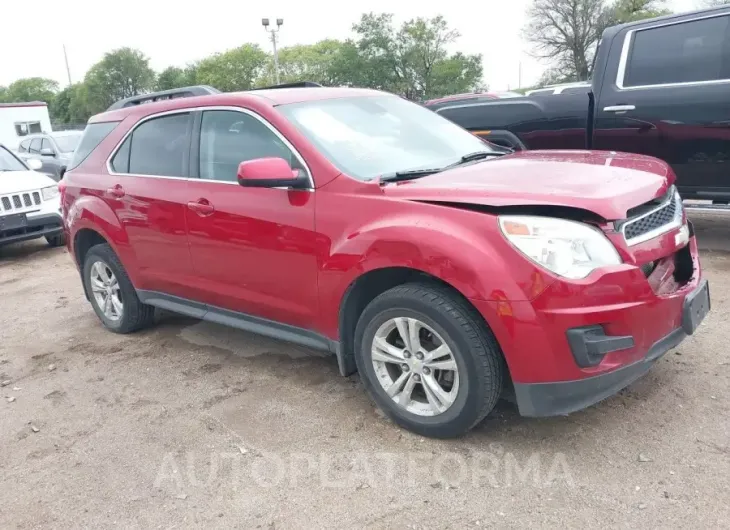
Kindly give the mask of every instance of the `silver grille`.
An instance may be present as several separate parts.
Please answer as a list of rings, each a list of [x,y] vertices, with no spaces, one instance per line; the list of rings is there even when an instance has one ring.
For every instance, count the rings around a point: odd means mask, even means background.
[[[635,245],[653,238],[681,226],[683,215],[683,208],[681,198],[673,186],[662,202],[655,206],[649,204],[649,210],[644,209],[639,213],[623,222],[620,229],[629,245]]]
[[[0,196],[0,214],[20,213],[37,210],[42,201],[40,191],[34,191],[32,192],[25,192],[13,194],[9,194]]]

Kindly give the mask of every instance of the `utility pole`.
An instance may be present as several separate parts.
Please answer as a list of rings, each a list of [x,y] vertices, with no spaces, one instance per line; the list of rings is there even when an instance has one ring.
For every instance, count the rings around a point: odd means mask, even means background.
[[[276,28],[269,29],[270,22],[268,18],[262,18],[262,24],[265,30],[270,33],[270,38],[272,42],[276,84],[280,84],[280,79],[278,58],[277,43],[277,34],[283,24],[283,18],[276,18]]]
[[[62,44],[63,48],[65,63],[67,74],[69,86],[72,84],[71,76],[70,71],[68,60],[67,52],[66,49],[65,44]]]

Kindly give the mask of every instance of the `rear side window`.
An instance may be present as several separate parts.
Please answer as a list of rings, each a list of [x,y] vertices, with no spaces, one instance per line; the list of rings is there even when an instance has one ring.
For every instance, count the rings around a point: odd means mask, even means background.
[[[625,87],[678,83],[710,81],[730,78],[730,39],[728,39],[728,24],[730,17],[721,16],[637,31],[630,49],[624,84]]]
[[[112,161],[112,166],[115,172],[145,175],[184,177],[187,173],[187,158],[189,154],[191,119],[190,113],[182,113],[151,119],[144,122],[135,128],[132,133],[119,148]]]
[[[86,126],[82,139],[75,152],[72,160],[67,169],[70,170],[75,168],[83,162],[89,155],[108,135],[120,122],[116,121],[114,122],[93,123]]]

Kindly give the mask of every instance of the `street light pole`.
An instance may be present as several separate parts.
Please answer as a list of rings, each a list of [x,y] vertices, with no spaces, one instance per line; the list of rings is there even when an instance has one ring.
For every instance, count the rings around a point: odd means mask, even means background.
[[[262,18],[262,24],[265,30],[270,33],[270,38],[272,42],[276,84],[280,84],[280,79],[278,58],[277,43],[277,34],[283,24],[283,18],[276,18],[276,28],[269,29],[270,22],[268,18]]]

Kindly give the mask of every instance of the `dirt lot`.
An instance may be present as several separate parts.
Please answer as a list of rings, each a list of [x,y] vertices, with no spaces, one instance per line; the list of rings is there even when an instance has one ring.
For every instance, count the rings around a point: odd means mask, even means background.
[[[619,395],[588,410],[565,417],[537,420],[519,418],[514,407],[504,402],[468,437],[454,441],[433,441],[399,430],[376,411],[356,378],[340,378],[334,359],[238,331],[164,314],[158,327],[131,337],[105,333],[83,296],[77,272],[64,250],[50,250],[40,241],[0,250],[0,381],[10,381],[0,392],[0,527],[210,527],[271,528],[316,527],[432,528],[560,526],[722,527],[730,520],[730,351],[730,215],[694,214],[713,297],[713,310],[699,332],[663,358],[649,374]]]

